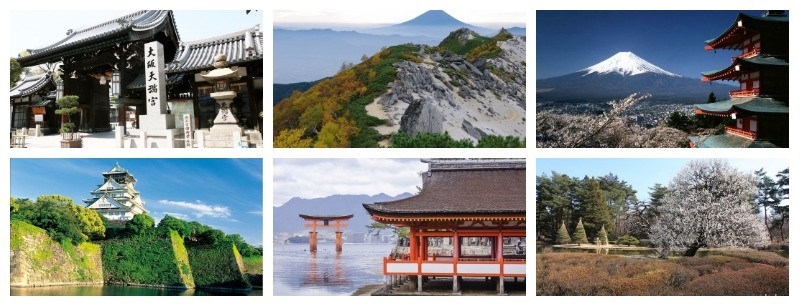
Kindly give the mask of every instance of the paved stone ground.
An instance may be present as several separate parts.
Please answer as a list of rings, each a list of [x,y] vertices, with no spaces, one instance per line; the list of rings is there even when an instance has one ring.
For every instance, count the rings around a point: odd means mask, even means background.
[[[113,130],[109,132],[87,133],[80,133],[83,138],[83,148],[116,148],[114,140],[115,135]],[[49,135],[36,137],[30,136],[26,137],[26,141],[25,148],[61,148],[60,142],[61,138],[61,134],[53,134]]]

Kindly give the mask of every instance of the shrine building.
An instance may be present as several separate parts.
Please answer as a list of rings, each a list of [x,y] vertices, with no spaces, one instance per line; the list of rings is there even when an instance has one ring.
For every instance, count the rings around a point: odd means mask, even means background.
[[[169,10],[145,10],[131,13],[96,25],[66,30],[64,38],[38,49],[26,49],[16,59],[22,67],[61,63],[62,78],[58,88],[37,87],[30,79],[24,79],[12,88],[11,129],[32,128],[37,124],[52,132],[57,131],[62,120],[55,119],[53,103],[58,96],[78,95],[80,112],[72,115],[71,121],[76,123],[79,131],[88,133],[109,131],[118,126],[136,129],[139,117],[147,114],[145,80],[144,44],[155,41],[163,44],[167,88],[168,112],[177,117],[187,114],[192,114],[194,129],[207,129],[214,125],[214,120],[220,108],[210,96],[214,85],[199,76],[214,69],[214,56],[224,54],[232,68],[238,68],[239,78],[228,86],[237,94],[230,108],[243,130],[261,131],[263,123],[260,114],[263,109],[263,33],[259,25],[224,34],[193,41],[181,40],[173,12]],[[176,120],[176,128],[183,128],[183,122]],[[42,115],[39,122],[35,115]]]
[[[726,125],[724,134],[690,138],[692,147],[789,147],[789,18],[784,11],[768,11],[760,16],[751,16],[740,13],[732,25],[717,37],[706,41],[706,50],[730,49],[741,50],[740,54],[731,58],[731,64],[724,68],[715,71],[703,72],[703,81],[721,80],[738,82],[740,89],[730,92],[730,99],[718,102],[695,105],[697,115],[715,116],[729,118],[731,122]]]
[[[111,221],[127,221],[132,219],[135,214],[149,213],[144,207],[144,203],[139,192],[134,189],[134,184],[137,182],[133,175],[117,163],[111,170],[102,173],[104,179],[104,183],[94,190],[90,192],[92,197],[83,201],[89,209],[95,210],[99,214]]]
[[[363,205],[374,221],[399,227],[410,227],[407,255],[384,257],[383,262],[383,272],[387,286],[404,279],[413,279],[418,291],[422,292],[428,278],[451,278],[453,293],[461,292],[461,284],[464,278],[492,279],[498,292],[503,295],[506,282],[526,278],[526,259],[524,246],[526,235],[526,160],[480,159],[474,160],[430,159],[421,161],[428,163],[428,171],[423,174],[423,187],[417,195],[405,199]],[[470,243],[477,242],[477,247]]]

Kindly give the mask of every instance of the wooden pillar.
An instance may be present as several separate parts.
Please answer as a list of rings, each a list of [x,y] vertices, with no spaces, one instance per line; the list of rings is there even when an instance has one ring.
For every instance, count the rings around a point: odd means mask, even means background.
[[[505,295],[504,288],[504,268],[503,245],[503,241],[502,228],[498,233],[497,238],[496,238],[498,242],[495,250],[498,260],[500,267],[500,273],[498,281],[498,295]]]
[[[417,250],[417,242],[415,232],[415,228],[411,226],[409,233],[409,259],[413,261],[416,261]]]
[[[309,242],[309,246],[310,252],[316,252],[317,250],[317,237],[316,224],[316,220],[312,220],[312,230],[310,233]]]
[[[457,266],[458,260],[460,256],[460,240],[456,228],[453,231],[453,249],[452,253],[453,269],[453,293],[458,293],[460,290],[458,280],[457,270]]]
[[[341,231],[337,231],[336,234],[336,252],[342,252],[342,233]]]

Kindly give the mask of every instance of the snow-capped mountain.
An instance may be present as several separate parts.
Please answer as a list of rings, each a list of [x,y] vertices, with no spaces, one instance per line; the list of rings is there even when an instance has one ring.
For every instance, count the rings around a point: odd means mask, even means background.
[[[631,52],[619,52],[606,60],[574,73],[551,78],[537,80],[537,99],[544,101],[578,101],[599,102],[622,98],[634,93],[650,93],[653,100],[672,100],[684,102],[691,104],[705,101],[710,92],[714,92],[717,97],[724,97],[729,91],[737,89],[735,87],[718,83],[707,83],[695,78],[684,77],[668,71],[652,64]]]
[[[613,56],[597,64],[581,70],[585,75],[593,73],[605,74],[610,73],[617,73],[623,75],[636,75],[646,73],[651,73],[662,74],[675,77],[679,77],[681,76],[665,70],[643,59],[631,52],[619,52]]]

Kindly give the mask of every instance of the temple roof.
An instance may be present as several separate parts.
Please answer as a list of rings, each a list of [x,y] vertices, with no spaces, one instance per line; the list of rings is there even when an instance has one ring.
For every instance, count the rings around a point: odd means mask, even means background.
[[[10,96],[11,98],[27,96],[35,93],[41,90],[47,86],[51,84],[55,86],[52,77],[49,73],[32,76],[26,75],[13,86],[10,90]]]
[[[788,71],[789,65],[788,56],[777,56],[765,54],[761,54],[757,56],[749,58],[736,58],[732,61],[731,65],[725,68],[713,71],[702,72],[703,77],[701,81],[724,80],[738,80],[742,72],[750,72],[768,69],[776,69]],[[739,65],[739,69],[735,68]]]
[[[753,35],[752,31],[748,35],[747,29],[759,30],[765,27],[772,27],[776,25],[785,25],[788,30],[789,19],[788,15],[779,13],[773,11],[769,11],[761,16],[751,16],[739,13],[731,26],[721,34],[714,38],[705,41],[707,45],[705,50],[722,49],[735,49],[739,50],[743,48],[743,42],[745,38]],[[740,21],[742,26],[739,26]]]
[[[59,56],[62,51],[72,50],[76,50],[80,47],[121,35],[124,33],[138,33],[147,34],[154,30],[158,30],[165,25],[171,25],[176,35],[175,40],[178,41],[177,32],[172,11],[166,10],[144,10],[132,13],[95,25],[74,30],[70,29],[66,31],[66,37],[43,48],[26,50],[24,55],[16,59],[22,64],[36,64],[41,63],[36,59],[40,59],[50,56]]]
[[[417,195],[404,199],[363,205],[370,215],[405,215],[409,216],[428,215],[500,214],[525,214],[526,208],[526,190],[525,181],[526,177],[525,160],[422,160],[429,163],[429,170],[424,176],[422,189]]]
[[[176,55],[175,60],[166,65],[166,72],[171,73],[214,69],[213,64],[214,62],[213,57],[221,53],[227,56],[228,65],[233,65],[263,59],[263,33],[260,29],[260,24],[251,28],[215,37],[194,41],[186,42],[182,42]]]
[[[719,102],[700,104],[695,104],[695,107],[705,112],[718,113],[729,113],[735,110],[742,110],[757,113],[782,113],[789,114],[789,108],[786,103],[769,98],[753,97],[749,97],[747,98],[736,98]]]

